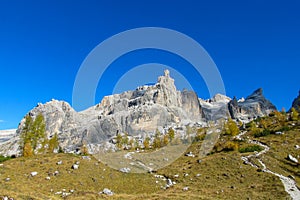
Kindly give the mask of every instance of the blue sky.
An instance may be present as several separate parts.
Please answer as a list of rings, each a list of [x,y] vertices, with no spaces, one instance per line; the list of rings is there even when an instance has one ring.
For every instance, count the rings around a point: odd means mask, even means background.
[[[45,103],[53,98],[72,103],[72,93],[74,81],[78,70],[89,52],[101,42],[118,33],[129,29],[141,27],[163,27],[176,30],[189,36],[201,44],[211,56],[218,68],[224,81],[227,95],[241,97],[246,96],[259,87],[264,89],[265,96],[269,99],[280,109],[284,107],[289,109],[292,101],[298,94],[299,86],[300,62],[300,1],[264,1],[260,0],[246,1],[203,1],[199,0],[191,1],[158,0],[144,1],[109,1],[88,1],[70,0],[66,1],[50,0],[39,1],[21,0],[0,0],[0,129],[15,128],[24,115],[39,102]],[[209,98],[208,90],[201,77],[195,77],[191,66],[185,61],[170,53],[153,50],[145,50],[130,53],[119,58],[109,67],[100,81],[96,97],[96,102],[100,101],[103,96],[111,93],[119,79],[134,66],[150,63],[160,63],[174,68],[188,79],[200,98]]]

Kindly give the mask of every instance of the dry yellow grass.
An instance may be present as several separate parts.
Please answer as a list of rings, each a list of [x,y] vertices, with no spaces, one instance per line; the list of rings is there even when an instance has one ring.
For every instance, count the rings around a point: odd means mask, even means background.
[[[192,152],[196,157],[188,157],[183,155],[174,162],[167,166],[158,170],[155,174],[159,174],[171,179],[177,184],[167,189],[160,188],[167,182],[155,178],[153,174],[147,173],[136,174],[132,173],[126,174],[111,168],[92,157],[90,161],[82,158],[83,157],[69,154],[56,154],[40,155],[28,158],[19,158],[13,159],[3,162],[3,166],[0,166],[0,197],[5,195],[19,199],[64,199],[55,192],[75,190],[70,196],[65,197],[65,199],[157,199],[270,199],[289,199],[279,178],[268,173],[260,172],[251,166],[243,164],[240,156],[251,154],[251,153],[242,154],[237,151],[227,152],[217,152],[203,158],[199,164],[198,160],[201,141],[191,145],[186,152]],[[291,163],[285,159],[288,153],[297,156],[300,150],[294,149],[296,144],[300,145],[300,137],[299,126],[295,126],[292,130],[288,131],[283,135],[270,135],[263,137],[255,138],[271,147],[269,152],[261,157],[269,169],[286,176],[293,175],[299,186],[300,180],[300,171],[299,166]],[[115,193],[113,196],[107,196],[103,194],[99,194],[104,188],[108,188]],[[70,168],[76,161],[80,162],[78,171]],[[37,171],[38,175],[31,177],[30,172]],[[115,159],[124,154],[124,152],[115,154]],[[54,171],[59,171],[59,175],[53,176]],[[244,136],[252,137],[251,131]],[[55,164],[60,160],[64,162],[60,165]],[[188,191],[183,191],[183,187],[188,187]],[[46,180],[46,176],[50,176],[51,180]],[[240,146],[247,145],[241,141]],[[151,160],[147,160],[144,162],[151,162]],[[10,177],[9,181],[4,180]]]

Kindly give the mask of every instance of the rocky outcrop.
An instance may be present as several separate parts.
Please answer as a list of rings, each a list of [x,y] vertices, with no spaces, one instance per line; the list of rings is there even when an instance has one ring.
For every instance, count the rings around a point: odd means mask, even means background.
[[[297,98],[295,98],[292,104],[292,107],[295,108],[299,113],[300,111],[300,92],[299,90],[299,94]]]
[[[187,124],[201,121],[203,117],[202,109],[196,93],[192,91],[177,91],[173,80],[170,76],[168,70],[166,70],[164,76],[159,76],[157,84],[150,86],[142,86],[133,91],[127,91],[121,94],[117,94],[104,97],[100,103],[82,112],[76,112],[68,103],[61,101],[53,100],[45,104],[39,104],[27,114],[34,118],[40,113],[44,116],[46,124],[46,134],[49,139],[57,132],[59,143],[62,149],[67,152],[73,152],[80,149],[83,144],[89,144],[89,150],[93,152],[106,141],[108,141],[119,133],[128,133],[132,136],[138,136],[142,138],[148,135],[155,134],[156,129],[162,130],[172,126],[184,126]],[[18,138],[24,125],[24,118],[21,122],[16,132],[16,136],[5,144],[0,146],[0,154],[3,150],[11,149],[18,150]]]
[[[101,148],[115,148],[115,135],[120,134],[128,133],[130,138],[134,137],[138,138],[141,143],[145,137],[154,135],[157,129],[162,132],[167,131],[169,127],[176,128],[177,132],[184,132],[186,125],[197,124],[203,124],[207,121],[231,117],[235,119],[247,120],[257,116],[263,116],[276,109],[263,95],[261,89],[258,90],[244,100],[231,99],[224,95],[218,94],[208,100],[199,99],[195,92],[186,90],[178,91],[175,86],[174,81],[170,76],[168,70],[166,70],[164,76],[160,76],[156,84],[141,86],[135,90],[104,97],[100,103],[88,109],[81,112],[77,112],[67,103],[63,101],[53,100],[44,104],[39,104],[27,114],[34,118],[40,114],[44,116],[46,124],[46,135],[49,139],[56,133],[58,137],[60,146],[65,152],[75,152],[81,149],[82,145],[87,143],[87,147],[90,153],[94,153]],[[25,116],[11,140],[6,141],[0,145],[0,154],[11,155],[20,153],[19,144],[19,137],[25,122]]]
[[[244,98],[238,99],[235,97],[232,99],[224,95],[218,94],[212,98],[207,100],[198,99],[202,107],[204,115],[206,120],[210,120],[215,121],[219,119],[225,119],[229,117],[235,119],[242,121],[248,121],[259,116],[263,116],[267,115],[271,112],[276,110],[276,107],[268,100],[264,97],[262,89],[258,89],[245,99]]]
[[[263,116],[267,115],[271,112],[276,110],[276,108],[270,101],[265,98],[263,94],[263,90],[260,88],[255,91],[243,101],[239,101],[235,98],[230,101],[228,105],[229,113],[230,111],[231,118],[235,119],[244,120],[249,120],[255,118],[259,116]]]
[[[216,94],[213,98],[206,100],[199,99],[199,101],[202,107],[204,115],[206,120],[211,121],[215,121],[219,119],[225,119],[230,116],[228,108],[228,104],[231,100],[230,98],[224,95],[218,94]]]

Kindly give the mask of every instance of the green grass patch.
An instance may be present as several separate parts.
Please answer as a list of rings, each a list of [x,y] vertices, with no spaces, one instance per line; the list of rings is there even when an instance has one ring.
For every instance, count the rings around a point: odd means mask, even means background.
[[[239,149],[239,152],[242,153],[253,152],[257,151],[258,152],[263,150],[263,148],[261,146],[257,145],[250,145],[252,146],[243,147]]]
[[[12,158],[11,157],[7,157],[0,155],[0,163],[8,160]]]
[[[265,129],[262,131],[254,134],[254,136],[255,138],[267,136],[271,134],[271,131],[269,129]]]

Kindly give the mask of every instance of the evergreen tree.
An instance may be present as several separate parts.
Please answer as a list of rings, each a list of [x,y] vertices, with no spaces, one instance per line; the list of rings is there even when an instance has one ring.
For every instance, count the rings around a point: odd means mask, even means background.
[[[122,135],[119,133],[118,132],[116,139],[116,145],[120,150],[122,147]]]
[[[238,134],[239,133],[239,129],[236,123],[230,118],[229,118],[227,122],[224,125],[223,132],[225,135],[229,135],[234,136]]]
[[[45,138],[45,129],[46,127],[43,115],[42,114],[38,114],[33,123],[31,128],[31,132],[33,133],[31,140],[31,144],[33,149],[36,149],[38,142],[43,142],[40,140],[44,140]]]
[[[148,136],[144,139],[143,146],[144,144],[144,149],[149,149],[150,147],[150,138]]]
[[[167,146],[169,143],[170,139],[169,135],[165,134],[163,137],[162,144],[162,146]]]
[[[128,145],[129,144],[128,133],[125,133],[123,137],[122,138],[122,142],[121,140],[122,145]]]
[[[293,106],[291,109],[291,118],[293,121],[297,121],[299,116],[299,114],[295,108]]]
[[[153,144],[153,148],[160,148],[161,146],[161,140],[160,136],[161,134],[157,128],[156,131],[154,138]]]
[[[33,150],[31,145],[30,142],[26,142],[24,145],[23,152],[23,156],[25,157],[29,157],[33,155]]]
[[[53,151],[59,147],[58,136],[56,132],[53,137],[48,141],[49,145],[48,143],[49,148],[48,146],[49,150],[50,154],[51,153],[55,152]]]
[[[46,127],[43,115],[42,114],[38,114],[34,121],[31,116],[27,115],[25,118],[24,126],[21,132],[21,144],[20,144],[23,149],[23,154],[24,156],[28,156],[32,155],[38,144],[39,143],[43,144],[42,143],[46,140],[45,135],[45,129]]]
[[[175,135],[175,131],[171,128],[169,128],[168,131],[169,140],[172,141],[174,139]]]

